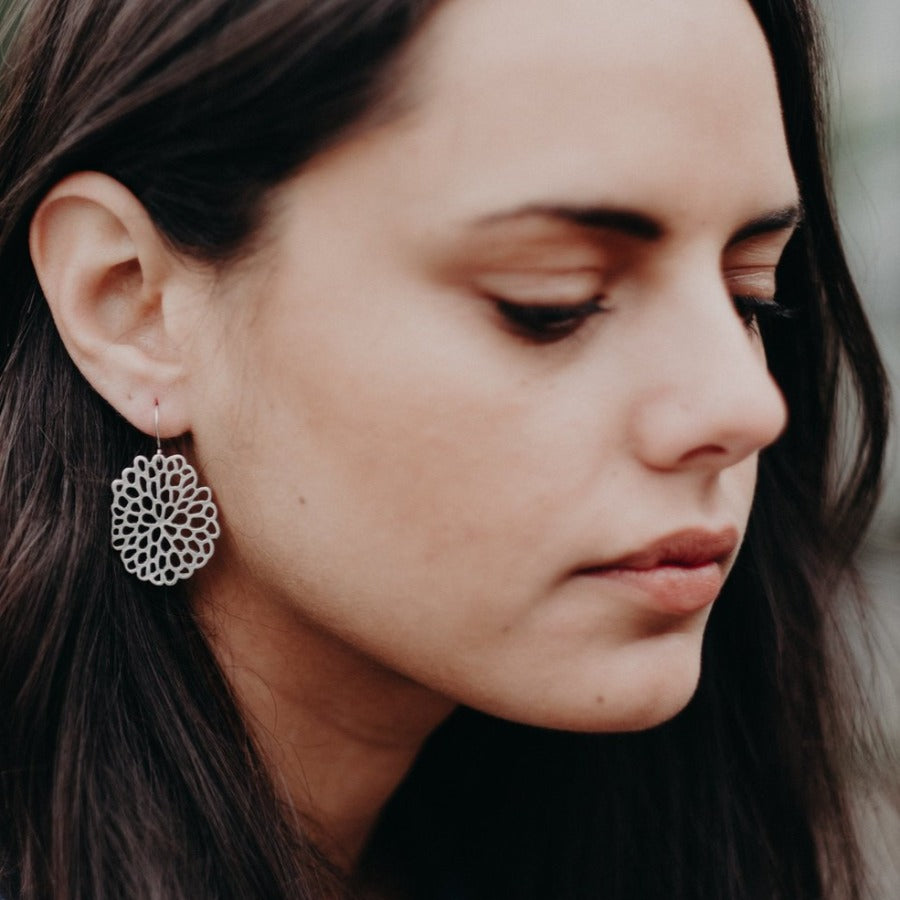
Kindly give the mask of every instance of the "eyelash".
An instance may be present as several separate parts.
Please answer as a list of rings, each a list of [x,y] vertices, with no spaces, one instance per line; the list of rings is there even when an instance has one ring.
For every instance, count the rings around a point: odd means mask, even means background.
[[[602,304],[605,298],[600,295],[573,305],[531,305],[514,303],[506,300],[496,299],[494,301],[499,312],[516,333],[536,343],[552,343],[563,339],[575,333],[591,317],[606,311]]]
[[[499,312],[516,333],[536,343],[547,344],[562,340],[578,331],[590,317],[607,311],[603,304],[604,297],[596,296],[577,304],[571,305],[529,305],[498,299],[493,300]],[[760,322],[768,320],[793,318],[795,312],[772,298],[747,295],[734,295],[732,299],[735,309],[748,331],[759,333]]]
[[[773,319],[789,319],[795,315],[795,311],[769,297],[761,297],[749,295],[734,295],[732,299],[735,309],[748,331],[758,334],[761,322]]]

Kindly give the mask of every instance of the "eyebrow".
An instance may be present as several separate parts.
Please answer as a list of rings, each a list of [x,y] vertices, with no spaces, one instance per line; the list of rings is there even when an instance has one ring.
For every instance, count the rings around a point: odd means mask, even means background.
[[[598,206],[582,207],[578,206],[534,204],[495,214],[477,220],[476,225],[494,225],[531,217],[545,218],[572,225],[588,230],[611,230],[647,241],[658,240],[666,231],[660,223],[641,213],[619,208]]]
[[[740,227],[731,237],[727,243],[729,248],[755,237],[772,233],[795,230],[803,219],[803,210],[799,202],[780,209],[771,211],[749,221]]]
[[[593,206],[586,207],[562,205],[545,205],[537,204],[522,207],[503,213],[493,214],[478,220],[475,225],[493,225],[530,217],[544,218],[594,231],[608,230],[649,242],[659,240],[667,231],[662,223],[644,214],[634,211],[615,207]],[[757,236],[795,229],[803,219],[802,205],[798,202],[779,209],[769,211],[748,221],[737,229],[727,242],[729,248]]]

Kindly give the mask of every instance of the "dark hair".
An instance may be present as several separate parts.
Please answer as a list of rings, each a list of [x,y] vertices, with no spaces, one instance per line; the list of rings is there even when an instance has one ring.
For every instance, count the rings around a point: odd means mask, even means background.
[[[34,0],[26,4],[4,64],[0,94],[0,778],[0,891],[6,898],[88,900],[131,898],[325,898],[350,890],[304,834],[303,823],[281,805],[222,673],[181,592],[142,585],[126,574],[109,547],[109,482],[148,443],[86,385],[62,347],[29,260],[26,229],[34,209],[56,180],[79,169],[104,170],[132,190],[174,247],[205,260],[226,262],[242,252],[258,226],[268,191],[384,104],[403,46],[439,0]],[[434,735],[382,817],[361,867],[368,879],[391,884],[404,896],[436,898],[453,889],[470,900],[777,898],[861,897],[859,859],[838,759],[850,740],[847,687],[834,625],[851,561],[877,494],[887,428],[885,379],[839,244],[826,172],[818,43],[807,0],[751,0],[774,57],[791,153],[806,219],[786,250],[778,282],[799,315],[765,338],[771,366],[792,410],[788,431],[763,457],[747,541],[708,626],[700,686],[688,709],[666,725],[636,734],[576,735],[525,727],[461,709]],[[853,468],[840,470],[838,450],[853,441]],[[853,417],[839,416],[841,401],[855,403]]]

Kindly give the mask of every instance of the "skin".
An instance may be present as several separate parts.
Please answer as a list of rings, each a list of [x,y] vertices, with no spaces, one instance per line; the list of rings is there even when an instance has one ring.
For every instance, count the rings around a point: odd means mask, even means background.
[[[136,388],[115,402],[151,432],[150,398],[158,391],[166,433],[190,430],[196,460],[220,507],[223,532],[214,560],[191,581],[192,599],[281,783],[337,860],[351,867],[379,811],[429,734],[457,703],[545,727],[598,731],[648,728],[678,713],[695,691],[708,608],[662,612],[639,589],[582,574],[685,528],[745,530],[754,489],[758,452],[778,437],[787,416],[757,333],[735,310],[734,293],[772,299],[777,262],[793,228],[789,220],[736,240],[744,225],[798,204],[768,49],[748,6],[738,0],[698,0],[669,4],[640,0],[456,0],[441,7],[414,42],[404,115],[357,135],[319,158],[275,192],[258,249],[225,274],[172,266],[159,310],[180,375],[170,389],[135,377]],[[554,342],[537,342],[506,321],[494,302],[576,306],[600,294],[604,310]],[[630,227],[585,227],[556,212],[599,208],[628,212]]]

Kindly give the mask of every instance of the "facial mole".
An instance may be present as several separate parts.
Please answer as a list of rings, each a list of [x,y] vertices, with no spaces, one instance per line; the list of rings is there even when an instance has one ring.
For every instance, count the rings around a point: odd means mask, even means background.
[[[306,505],[307,501],[305,497],[301,495],[301,496],[298,497],[298,504],[302,506]]]
[[[599,695],[596,697],[596,701],[598,705],[601,705],[605,703],[605,696],[603,695]]]

